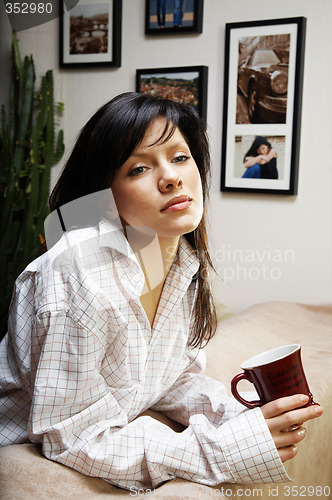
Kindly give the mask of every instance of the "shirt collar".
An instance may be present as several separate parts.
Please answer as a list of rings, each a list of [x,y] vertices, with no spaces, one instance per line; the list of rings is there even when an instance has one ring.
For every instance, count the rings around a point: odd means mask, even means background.
[[[117,220],[104,220],[99,223],[99,245],[102,247],[109,247],[119,252],[136,261],[136,258],[129,243],[126,238],[120,220],[116,219]],[[199,268],[199,260],[197,256],[197,252],[193,249],[191,245],[183,235],[180,240],[176,261],[172,264],[180,269],[179,270],[189,277],[193,277],[197,272]]]
[[[115,220],[110,220],[106,219],[99,222],[99,247],[108,247],[117,251],[121,253],[130,258],[133,258],[134,254],[131,247],[128,242],[125,236],[124,231],[120,219],[116,218]]]

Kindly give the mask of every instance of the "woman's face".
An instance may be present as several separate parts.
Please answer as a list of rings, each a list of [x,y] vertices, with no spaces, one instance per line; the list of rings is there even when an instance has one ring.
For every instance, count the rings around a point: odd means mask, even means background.
[[[269,151],[269,147],[265,144],[262,144],[258,147],[257,152],[260,155],[267,155]]]
[[[189,147],[179,129],[164,143],[153,144],[160,138],[165,126],[165,119],[160,117],[155,119],[150,125],[141,143],[129,158],[117,171],[111,187],[118,211],[124,225],[136,226],[143,226],[153,229],[160,237],[178,237],[194,230],[200,223],[203,212],[203,200],[201,178],[196,164],[191,154]]]

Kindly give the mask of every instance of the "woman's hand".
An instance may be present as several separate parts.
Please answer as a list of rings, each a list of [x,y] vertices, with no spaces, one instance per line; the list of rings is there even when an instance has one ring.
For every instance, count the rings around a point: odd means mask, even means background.
[[[287,397],[281,398],[266,404],[261,407],[262,413],[265,418],[273,439],[278,450],[282,462],[294,458],[297,452],[297,444],[305,438],[306,430],[303,426],[303,423],[311,419],[321,416],[323,412],[323,408],[318,405],[314,405],[304,408],[300,408],[307,403],[309,398],[305,395],[294,395]]]

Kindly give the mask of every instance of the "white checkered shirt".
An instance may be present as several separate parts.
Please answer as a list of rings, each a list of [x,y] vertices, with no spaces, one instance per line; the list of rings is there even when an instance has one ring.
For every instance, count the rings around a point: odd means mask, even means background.
[[[41,444],[45,456],[86,474],[128,489],[150,488],[176,477],[208,485],[216,485],[224,482],[263,483],[289,480],[260,409],[246,410],[227,395],[223,385],[204,375],[204,351],[187,347],[196,287],[194,276],[198,269],[198,262],[188,242],[182,237],[177,258],[167,276],[152,329],[140,301],[144,275],[123,234],[105,221],[95,228],[86,228],[66,233],[54,247],[29,265],[17,280],[10,309],[9,332],[0,346],[0,391],[1,445],[30,441]],[[160,411],[187,426],[183,432],[176,432],[150,416],[139,416],[148,408]]]

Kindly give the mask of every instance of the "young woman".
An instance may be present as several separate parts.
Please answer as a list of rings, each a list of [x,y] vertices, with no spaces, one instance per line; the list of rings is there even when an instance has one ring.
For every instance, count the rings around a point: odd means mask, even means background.
[[[224,386],[202,374],[204,367],[204,346],[215,332],[216,319],[208,277],[211,261],[207,246],[205,215],[210,163],[207,138],[199,118],[190,107],[145,95],[127,93],[117,97],[101,108],[84,127],[50,199],[50,206],[63,234],[46,253],[30,264],[17,280],[10,311],[8,332],[0,349],[2,445],[30,441],[41,444],[45,456],[82,472],[127,489],[151,488],[177,477],[209,485],[225,482],[269,482],[289,480],[282,463],[296,455],[296,443],[305,437],[304,422],[321,414],[321,407],[302,408],[309,398],[297,395],[275,401],[253,410],[245,409],[226,394]],[[184,432],[176,432],[143,412],[149,408],[161,412],[186,426]]]
[[[251,178],[278,179],[277,160],[277,152],[272,147],[265,137],[261,136],[257,136],[243,159],[246,170],[242,177],[243,178]]]

